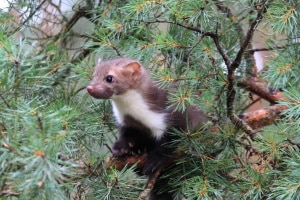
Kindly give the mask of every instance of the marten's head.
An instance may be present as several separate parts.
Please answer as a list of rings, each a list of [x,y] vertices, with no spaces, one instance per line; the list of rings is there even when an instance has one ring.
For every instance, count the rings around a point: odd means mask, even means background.
[[[123,94],[127,91],[131,89],[137,89],[141,82],[142,76],[142,67],[139,62],[132,59],[126,58],[118,58],[113,60],[103,61],[99,60],[95,69],[91,83],[87,86],[87,90],[91,96],[95,98],[102,99],[107,99],[112,98],[115,96]]]

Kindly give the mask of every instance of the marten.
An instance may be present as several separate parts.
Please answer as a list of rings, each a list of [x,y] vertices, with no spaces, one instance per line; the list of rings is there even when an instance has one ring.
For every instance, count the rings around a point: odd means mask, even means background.
[[[87,86],[87,90],[90,95],[98,99],[110,99],[112,105],[113,113],[119,127],[119,139],[113,144],[112,152],[114,156],[122,156],[145,153],[147,154],[147,160],[142,170],[142,174],[150,175],[160,168],[174,156],[175,147],[168,145],[172,140],[174,136],[171,132],[175,130],[184,131],[201,127],[207,121],[203,112],[195,107],[189,107],[183,112],[174,110],[169,104],[167,90],[160,88],[151,77],[149,71],[139,62],[130,58],[117,58],[111,60],[103,61],[99,60],[96,66],[91,83]]]

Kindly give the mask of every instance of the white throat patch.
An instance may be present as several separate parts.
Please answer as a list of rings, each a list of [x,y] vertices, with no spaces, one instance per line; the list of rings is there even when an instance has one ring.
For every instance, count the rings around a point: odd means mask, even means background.
[[[118,123],[120,124],[124,124],[124,119],[126,115],[130,115],[132,117],[136,120],[140,122],[145,126],[150,129],[152,133],[154,138],[158,140],[162,137],[167,127],[166,118],[166,113],[160,113],[150,110],[149,106],[143,98],[141,94],[134,90],[130,90],[125,93],[121,95],[116,95],[112,96],[111,101],[113,109],[114,114]]]

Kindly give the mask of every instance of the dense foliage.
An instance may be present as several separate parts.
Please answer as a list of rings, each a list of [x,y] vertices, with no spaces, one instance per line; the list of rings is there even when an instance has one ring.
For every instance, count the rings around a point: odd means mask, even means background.
[[[174,167],[160,178],[169,180],[162,190],[174,191],[174,199],[300,199],[300,114],[300,64],[299,60],[300,38],[300,2],[296,0],[223,0],[162,0],[158,1],[142,0],[79,1],[75,3],[70,0],[56,1],[17,0],[7,2],[8,9],[0,11],[0,169],[0,199],[136,199],[145,188],[146,178],[134,174],[134,166],[120,170],[106,164],[105,160],[110,154],[110,147],[118,134],[109,102],[92,99],[84,90],[91,78],[95,62],[99,58],[108,59],[120,56],[135,58],[148,68],[162,88],[177,87],[177,92],[170,94],[170,103],[181,111],[189,105],[199,105],[212,119],[205,131],[183,133],[174,131],[180,138],[172,142],[182,154]],[[261,124],[256,129],[241,117],[255,103],[260,102],[265,99],[259,109],[275,105],[283,107],[273,124]],[[259,90],[252,90],[250,85],[244,85],[250,80],[265,83],[266,95]],[[262,52],[269,54],[263,64],[263,69],[258,70],[256,63]]]

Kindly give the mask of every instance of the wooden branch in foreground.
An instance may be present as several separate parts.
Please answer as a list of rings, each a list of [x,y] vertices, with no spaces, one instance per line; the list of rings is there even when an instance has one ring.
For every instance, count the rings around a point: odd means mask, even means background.
[[[152,190],[156,181],[160,174],[162,170],[163,169],[161,169],[157,170],[152,176],[150,176],[147,182],[146,188],[142,191],[137,199],[138,200],[145,200],[149,197]]]
[[[129,155],[127,156],[118,157],[112,156],[107,157],[104,164],[105,168],[107,168],[112,167],[112,166],[118,170],[121,170],[127,165],[131,166],[135,164],[138,165],[135,167],[139,168],[143,168],[142,167],[145,163],[147,159],[147,154],[145,153],[143,154],[138,154],[130,156]]]

